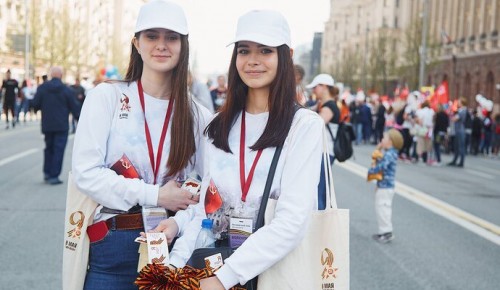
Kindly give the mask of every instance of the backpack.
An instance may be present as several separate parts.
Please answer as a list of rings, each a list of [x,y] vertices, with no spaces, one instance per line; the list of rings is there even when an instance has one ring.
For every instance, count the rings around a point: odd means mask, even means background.
[[[337,133],[335,138],[333,138],[333,134],[328,126],[326,126],[331,136],[334,141],[334,149],[333,147],[334,156],[339,162],[343,162],[348,159],[353,155],[353,151],[352,142],[354,140],[355,136],[353,128],[351,124],[344,122],[339,122]]]
[[[404,122],[404,115],[406,107],[406,104],[396,115],[395,117],[395,121],[398,125],[402,125]]]

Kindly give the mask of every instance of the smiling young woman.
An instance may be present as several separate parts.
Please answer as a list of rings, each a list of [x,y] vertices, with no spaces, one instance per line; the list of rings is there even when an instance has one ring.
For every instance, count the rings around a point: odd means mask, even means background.
[[[207,142],[206,155],[207,175],[203,177],[201,202],[195,206],[196,215],[192,221],[182,229],[184,233],[177,241],[171,253],[170,262],[177,267],[184,266],[194,249],[196,237],[200,229],[201,220],[207,217],[214,220],[214,233],[220,245],[241,238],[232,236],[236,231],[231,231],[231,226],[241,222],[255,225],[270,165],[277,147],[282,145],[282,150],[270,191],[270,198],[277,202],[274,220],[251,234],[224,263],[214,277],[201,280],[201,289],[228,289],[239,283],[243,285],[282,259],[298,245],[306,233],[312,212],[316,207],[316,195],[304,193],[315,192],[318,185],[322,151],[323,122],[316,113],[303,109],[298,110],[295,94],[295,79],[288,23],[280,13],[268,10],[256,10],[239,17],[234,49],[229,69],[227,98],[222,108],[206,128]],[[217,206],[213,208],[214,192],[219,195]]]
[[[74,144],[72,169],[75,182],[80,191],[99,203],[93,223],[87,230],[91,241],[88,267],[84,289],[138,289],[133,283],[137,275],[139,244],[133,241],[144,230],[141,207],[162,207],[175,212],[198,202],[191,193],[179,187],[177,181],[186,179],[186,175],[194,171],[203,177],[203,131],[211,114],[203,107],[192,100],[188,94],[187,83],[189,51],[187,22],[182,8],[173,2],[164,0],[153,0],[141,6],[131,46],[130,62],[124,81],[100,84],[89,93],[83,106]]]

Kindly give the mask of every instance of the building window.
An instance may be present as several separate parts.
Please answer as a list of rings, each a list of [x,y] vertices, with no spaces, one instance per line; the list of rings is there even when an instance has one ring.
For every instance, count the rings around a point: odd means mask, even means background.
[[[383,17],[382,22],[382,27],[386,28],[387,26],[387,22],[385,17]]]
[[[399,8],[399,3],[400,1],[399,0],[395,0],[395,4],[396,8]]]
[[[399,17],[395,16],[394,21],[394,28],[398,28],[398,18]]]

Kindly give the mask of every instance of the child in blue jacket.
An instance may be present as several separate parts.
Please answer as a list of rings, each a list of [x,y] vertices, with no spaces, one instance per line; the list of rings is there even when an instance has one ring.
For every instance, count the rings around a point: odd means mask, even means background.
[[[377,218],[378,230],[378,234],[373,235],[373,239],[382,243],[388,243],[394,239],[392,223],[392,202],[395,191],[395,175],[398,156],[398,151],[403,147],[403,138],[401,133],[395,129],[391,129],[384,133],[383,138],[377,146],[377,150],[383,150],[383,157],[377,160],[377,161],[373,167],[369,169],[368,174],[382,173],[382,179],[377,181],[377,184],[375,198],[375,209]]]

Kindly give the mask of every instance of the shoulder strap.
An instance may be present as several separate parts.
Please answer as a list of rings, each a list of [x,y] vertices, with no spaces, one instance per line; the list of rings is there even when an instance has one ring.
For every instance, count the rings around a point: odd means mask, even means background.
[[[262,227],[264,224],[264,218],[267,205],[270,193],[271,188],[275,173],[277,165],[283,146],[282,144],[281,146],[277,146],[274,154],[268,175],[265,186],[258,214],[256,222],[255,231]],[[296,104],[294,106],[294,115],[299,109],[304,108]]]
[[[264,217],[266,208],[270,193],[270,191],[274,177],[278,161],[282,150],[282,146],[278,146],[275,151],[266,182],[264,190],[264,194],[263,194],[257,218],[255,230],[257,230],[263,226],[264,224]]]

